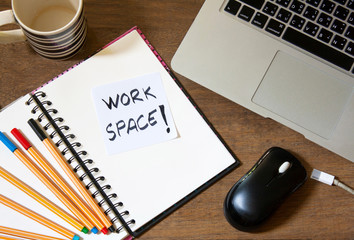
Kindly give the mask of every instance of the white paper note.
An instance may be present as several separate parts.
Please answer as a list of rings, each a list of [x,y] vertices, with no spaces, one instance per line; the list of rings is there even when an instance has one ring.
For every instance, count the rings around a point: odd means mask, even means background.
[[[154,73],[126,80],[116,81],[110,84],[99,86],[93,89],[92,93],[97,115],[108,155],[111,155],[135,149],[154,144],[173,139],[177,137],[177,132],[169,106],[165,91],[163,87],[161,78],[159,73]]]

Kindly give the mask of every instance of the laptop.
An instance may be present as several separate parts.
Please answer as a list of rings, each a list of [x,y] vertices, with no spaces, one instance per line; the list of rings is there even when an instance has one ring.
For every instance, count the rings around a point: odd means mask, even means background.
[[[171,64],[174,71],[227,98],[267,118],[271,118],[302,134],[307,138],[349,160],[354,162],[354,68],[353,64],[354,50],[354,0],[206,0],[175,54]]]

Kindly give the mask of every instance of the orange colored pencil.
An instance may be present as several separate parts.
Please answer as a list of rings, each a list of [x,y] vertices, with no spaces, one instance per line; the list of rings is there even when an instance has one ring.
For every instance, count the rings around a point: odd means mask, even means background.
[[[69,185],[57,172],[53,167],[40,153],[36,148],[34,148],[20,132],[18,129],[14,128],[11,132],[15,137],[21,144],[37,162],[51,178],[61,189],[82,211],[91,222],[96,226],[105,234],[109,233],[108,232],[107,228],[103,225],[96,215],[94,215],[93,210],[86,205],[85,203]]]
[[[74,218],[42,195],[29,186],[19,179],[0,166],[0,176],[27,194],[41,204],[60,217],[75,228],[80,231],[84,228],[84,227],[81,222]]]
[[[20,239],[16,238],[5,236],[0,236],[0,240],[18,240]]]
[[[80,231],[87,233],[87,226],[94,233],[98,232],[97,228],[93,226],[93,225],[86,217],[71,201],[62,191],[58,189],[56,185],[54,184],[46,174],[42,172],[40,168],[32,162],[32,160],[28,157],[19,149],[0,131],[0,139],[28,169],[41,181],[46,185],[48,189],[52,191],[55,195],[79,220],[86,226]]]
[[[10,208],[30,218],[60,234],[64,236],[73,240],[79,240],[80,238],[79,236],[67,229],[52,221],[27,208],[0,194],[0,203],[1,203]]]
[[[7,235],[19,237],[27,239],[46,240],[64,240],[64,239],[48,236],[31,232],[21,230],[7,227],[1,226],[0,227],[0,233]],[[1,236],[0,238],[1,240]],[[12,237],[11,239],[13,239]]]
[[[28,122],[29,124],[42,142],[58,163],[67,175],[90,206],[100,218],[103,222],[106,227],[110,229],[112,225],[107,216],[103,213],[101,208],[100,208],[86,188],[84,187],[82,183],[77,177],[73,171],[69,166],[66,160],[61,153],[47,137],[42,130],[34,120],[30,119]]]

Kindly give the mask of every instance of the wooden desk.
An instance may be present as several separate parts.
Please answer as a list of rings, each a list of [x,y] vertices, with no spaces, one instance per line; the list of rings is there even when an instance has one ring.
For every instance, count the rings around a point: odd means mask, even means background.
[[[229,189],[259,158],[271,146],[279,146],[289,150],[302,161],[309,174],[315,168],[335,175],[350,186],[354,187],[354,164],[307,140],[303,136],[272,120],[263,118],[177,74],[179,79],[224,139],[241,161],[241,166],[172,214],[145,234],[140,239],[164,240],[169,239],[289,239],[354,239],[354,205],[353,196],[343,190],[320,183],[310,179],[282,205],[269,221],[262,226],[257,233],[245,233],[232,228],[225,219],[223,213],[223,201]],[[25,43],[0,45],[0,106],[3,107],[56,76],[135,25],[139,27],[169,65],[176,50],[203,3],[203,0],[151,0],[147,1],[85,0],[85,7],[89,30],[88,40],[82,51],[72,59],[65,61],[54,61],[40,57]],[[10,9],[10,0],[0,0],[0,10]],[[7,26],[0,29],[12,28]]]

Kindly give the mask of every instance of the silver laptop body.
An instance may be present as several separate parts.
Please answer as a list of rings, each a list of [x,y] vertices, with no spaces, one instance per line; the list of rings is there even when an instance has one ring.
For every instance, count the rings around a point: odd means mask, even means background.
[[[352,0],[319,0],[318,5],[302,6],[304,10],[294,9],[306,1],[294,0],[274,0],[269,4],[262,0],[206,0],[172,60],[172,68],[178,73],[251,110],[265,117],[273,119],[299,132],[312,141],[354,162],[354,86],[352,38]],[[334,3],[333,12],[337,15],[323,14],[316,10],[326,9],[327,2]],[[336,10],[350,9],[347,16],[342,16]],[[320,47],[307,47],[302,44],[312,44],[320,42]],[[338,30],[337,24],[345,21],[345,29]],[[344,44],[338,41],[346,35],[350,37]],[[332,28],[336,31],[329,37],[328,32]],[[313,5],[313,0],[306,0]],[[339,60],[343,55],[345,60]]]

